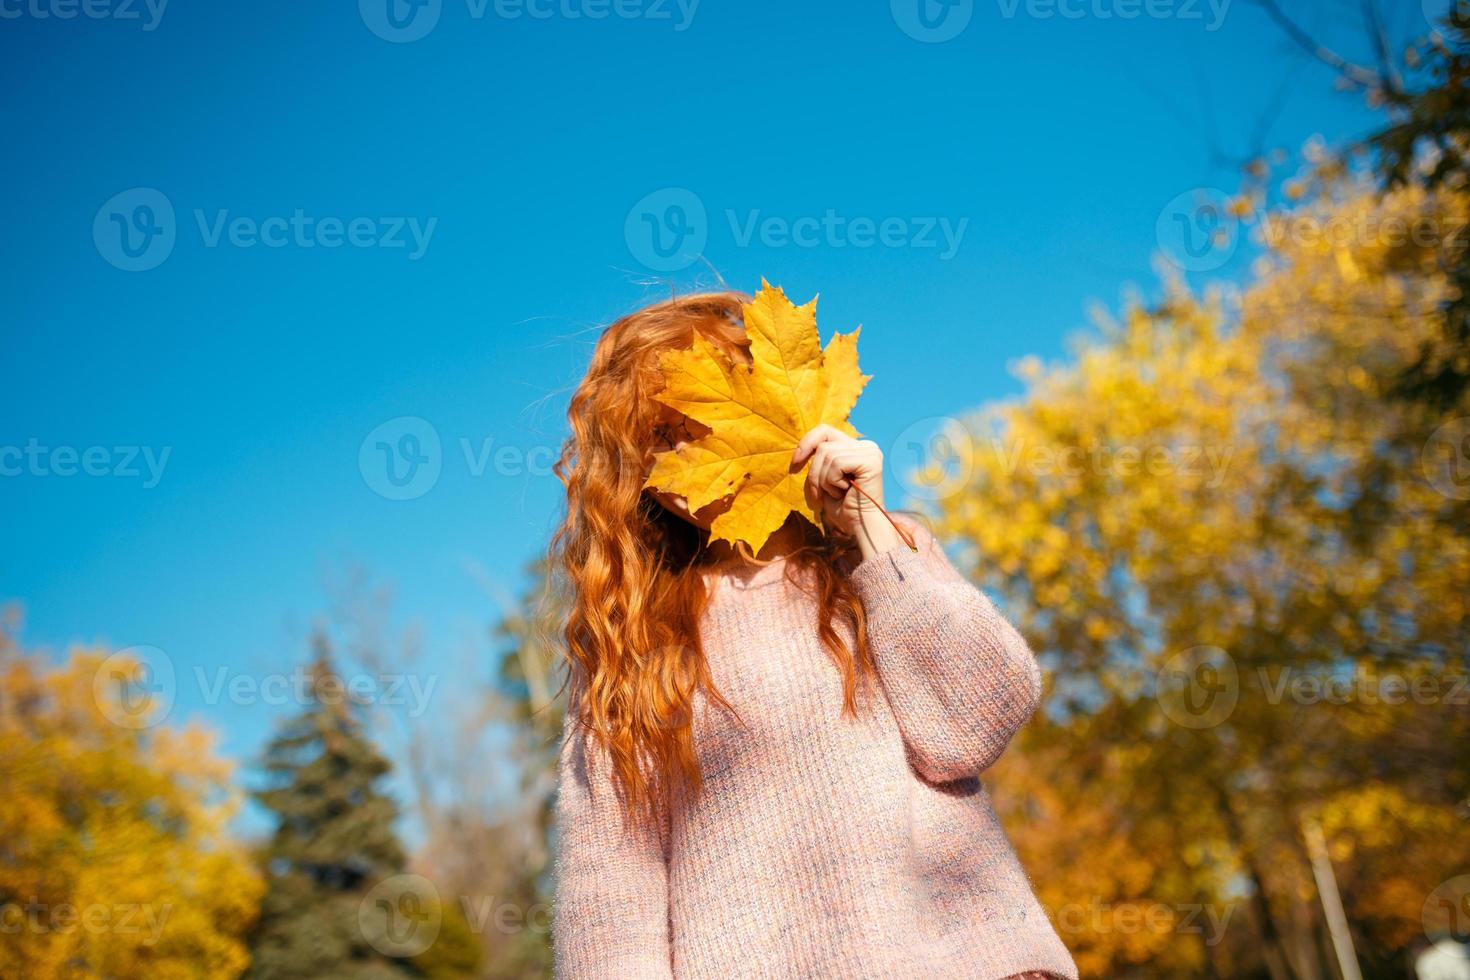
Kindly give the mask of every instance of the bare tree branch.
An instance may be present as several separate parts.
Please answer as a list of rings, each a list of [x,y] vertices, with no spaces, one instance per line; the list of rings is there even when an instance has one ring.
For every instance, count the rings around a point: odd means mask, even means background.
[[[1387,81],[1387,92],[1394,93],[1403,92],[1403,81],[1390,50],[1390,42],[1386,25],[1376,0],[1362,0],[1363,17],[1371,39],[1378,64],[1380,77]]]
[[[1318,42],[1286,14],[1275,0],[1253,0],[1282,30],[1292,41],[1316,59],[1331,68],[1352,83],[1371,90],[1381,90],[1396,94],[1398,90],[1394,78],[1346,59],[1330,48]],[[1377,22],[1375,11],[1374,21],[1370,21],[1370,26]]]

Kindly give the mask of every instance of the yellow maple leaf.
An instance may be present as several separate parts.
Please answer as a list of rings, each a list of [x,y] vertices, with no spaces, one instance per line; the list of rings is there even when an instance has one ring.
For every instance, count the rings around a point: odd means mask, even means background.
[[[859,435],[846,419],[869,377],[859,371],[856,344],[860,330],[834,335],[823,350],[815,318],[817,298],[798,308],[779,289],[762,280],[762,288],[751,303],[742,305],[752,363],[736,363],[697,333],[692,348],[665,352],[659,360],[667,386],[653,397],[710,429],[709,433],[679,448],[658,454],[645,486],[684,496],[692,512],[729,497],[729,505],[711,523],[711,540],[745,541],[756,552],[794,510],[816,525],[820,518],[807,504],[804,492],[807,465],[792,472],[790,459],[800,438],[815,425],[825,422],[853,436]]]

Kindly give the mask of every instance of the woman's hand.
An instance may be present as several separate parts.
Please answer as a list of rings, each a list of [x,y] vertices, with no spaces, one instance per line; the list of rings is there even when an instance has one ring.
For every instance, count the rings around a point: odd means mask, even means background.
[[[811,460],[805,487],[808,505],[821,514],[828,532],[855,538],[863,559],[885,552],[901,543],[898,534],[880,510],[883,503],[883,453],[872,440],[857,440],[827,423],[813,428],[802,437],[792,457],[793,470]],[[853,489],[854,482],[867,494]]]

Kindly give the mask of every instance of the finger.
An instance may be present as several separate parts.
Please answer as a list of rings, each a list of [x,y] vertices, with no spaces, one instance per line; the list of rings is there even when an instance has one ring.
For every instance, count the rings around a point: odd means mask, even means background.
[[[792,453],[792,467],[801,467],[808,459],[825,440],[826,436],[823,425],[819,425],[805,432]]]
[[[803,487],[806,501],[809,508],[815,513],[825,514],[826,496],[813,481],[809,473]]]
[[[811,471],[816,475],[817,483],[825,494],[829,494],[833,491],[832,480],[832,450],[823,445],[822,450],[811,458]]]
[[[844,525],[841,501],[825,497],[822,503],[825,524],[828,528],[836,531],[840,534],[848,533]]]
[[[830,494],[830,489],[825,482],[826,462],[831,454],[831,443],[822,443],[817,446],[811,456],[807,477],[807,481],[819,494],[824,495]]]
[[[846,440],[851,438],[830,424],[822,423],[810,429],[800,440],[792,455],[792,467],[799,468],[812,455],[819,446],[835,440]]]
[[[822,463],[821,483],[828,493],[839,499],[845,495],[850,485],[849,473],[856,464],[857,458],[852,452],[833,451],[827,454]]]
[[[881,471],[881,455],[863,444],[856,442],[849,447],[845,446],[834,451],[830,458],[835,460],[840,476],[827,475],[827,483],[839,482],[844,486],[854,480],[863,480]]]
[[[805,485],[809,493],[819,499],[823,496],[825,491],[820,482],[820,463],[822,456],[822,450],[819,446],[812,454],[805,478]]]

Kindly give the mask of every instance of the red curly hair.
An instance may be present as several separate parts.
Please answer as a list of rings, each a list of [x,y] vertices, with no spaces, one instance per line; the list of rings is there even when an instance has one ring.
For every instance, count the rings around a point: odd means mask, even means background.
[[[703,573],[710,565],[708,533],[667,510],[643,488],[658,419],[668,411],[653,397],[663,385],[658,355],[670,349],[690,347],[697,332],[730,357],[750,361],[742,318],[743,294],[725,291],[689,295],[654,304],[616,320],[601,333],[585,377],[572,396],[568,412],[571,433],[554,468],[567,491],[567,512],[551,543],[552,576],[570,603],[562,638],[572,692],[566,711],[608,751],[617,792],[628,818],[656,820],[660,801],[678,779],[697,794],[703,782],[692,733],[694,695],[701,687],[721,708],[739,716],[711,682],[697,627],[707,599]],[[855,716],[859,682],[873,675],[862,604],[837,566],[840,559],[852,560],[852,542],[831,538],[802,518],[792,518],[804,526],[804,543],[789,556],[787,575],[815,595],[820,638],[844,677],[844,714]],[[857,642],[851,650],[835,623],[849,623]],[[742,544],[741,558],[754,560]]]

